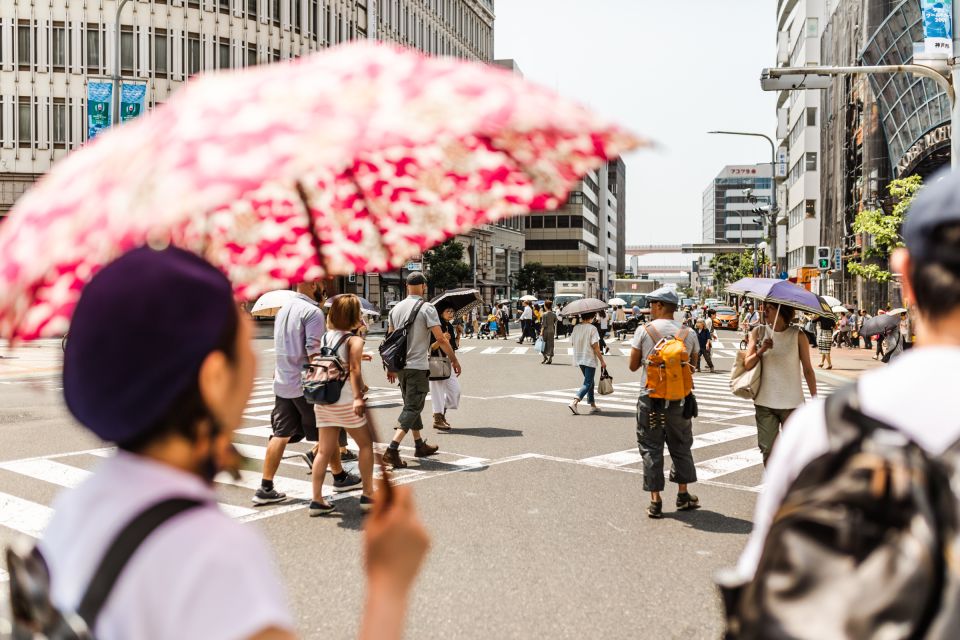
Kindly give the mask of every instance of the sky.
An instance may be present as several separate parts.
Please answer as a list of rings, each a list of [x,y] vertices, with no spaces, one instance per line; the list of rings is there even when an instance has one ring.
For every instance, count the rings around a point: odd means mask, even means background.
[[[724,165],[769,162],[770,144],[761,138],[708,135],[709,130],[752,131],[774,136],[776,124],[776,94],[760,91],[761,68],[774,66],[776,51],[776,3],[772,0],[496,0],[495,57],[515,59],[525,77],[584,103],[636,133],[654,140],[659,147],[624,155],[627,171],[627,244],[655,244],[697,242],[701,237],[702,193]]]

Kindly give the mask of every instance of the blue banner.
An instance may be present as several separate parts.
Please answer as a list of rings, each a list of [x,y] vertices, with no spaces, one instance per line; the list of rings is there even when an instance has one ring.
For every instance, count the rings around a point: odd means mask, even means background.
[[[146,84],[124,82],[121,87],[120,98],[121,98],[120,113],[120,120],[123,122],[135,118],[143,113],[146,109],[146,94],[147,88]]]
[[[87,94],[87,111],[88,127],[87,138],[92,139],[101,131],[111,125],[111,117],[113,86],[111,81],[89,80]]]
[[[952,8],[953,0],[921,0],[921,5],[923,20],[924,37],[923,50],[927,58],[949,58],[953,56],[953,39]]]

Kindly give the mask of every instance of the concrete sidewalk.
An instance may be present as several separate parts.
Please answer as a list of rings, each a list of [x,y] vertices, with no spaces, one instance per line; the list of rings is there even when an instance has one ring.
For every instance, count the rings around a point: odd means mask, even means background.
[[[881,361],[872,359],[876,352],[875,346],[869,349],[861,348],[840,348],[834,347],[831,351],[833,370],[823,370],[825,374],[830,374],[850,380],[856,379],[866,371],[879,367],[886,366]],[[815,348],[811,353],[812,362],[816,365],[820,360],[820,354]]]

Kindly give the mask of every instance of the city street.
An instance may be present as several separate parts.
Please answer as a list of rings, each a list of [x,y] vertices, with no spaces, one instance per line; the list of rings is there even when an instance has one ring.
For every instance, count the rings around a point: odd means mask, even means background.
[[[614,378],[615,394],[597,397],[602,414],[573,416],[566,406],[581,379],[570,363],[567,342],[559,341],[553,366],[544,366],[531,346],[509,341],[463,339],[461,347],[463,398],[461,409],[447,415],[454,428],[449,434],[425,428],[426,440],[440,446],[440,454],[430,459],[413,458],[411,440],[403,453],[410,467],[395,474],[397,481],[414,485],[418,508],[432,537],[432,549],[412,599],[407,636],[413,638],[528,637],[596,637],[695,638],[717,637],[721,629],[720,608],[712,582],[713,572],[734,562],[750,531],[752,510],[763,479],[751,403],[731,396],[727,378],[740,337],[722,330],[714,350],[718,372],[695,375],[700,416],[695,422],[695,455],[700,482],[692,488],[702,501],[700,511],[674,513],[675,486],[667,485],[664,520],[648,520],[633,418],[639,378],[627,370],[628,343],[610,341],[609,369]],[[303,443],[290,447],[275,484],[291,498],[284,504],[255,508],[250,501],[260,473],[247,471],[238,483],[218,477],[221,505],[228,514],[263,530],[277,556],[303,636],[311,638],[344,638],[355,634],[363,589],[360,552],[361,520],[357,493],[337,495],[338,514],[308,519],[309,475],[298,455],[308,447]],[[110,450],[75,426],[63,406],[59,375],[60,343],[49,339],[1,355],[0,374],[0,547],[19,535],[38,536],[51,513],[50,506],[57,492],[81,482]],[[257,326],[258,378],[237,441],[243,454],[262,461],[269,429],[273,357],[269,323]],[[365,369],[371,408],[382,439],[386,438],[400,410],[399,389],[388,384],[376,357]],[[844,381],[817,371],[825,395]],[[371,339],[367,348],[374,352],[378,339]],[[423,419],[429,425],[429,400]]]

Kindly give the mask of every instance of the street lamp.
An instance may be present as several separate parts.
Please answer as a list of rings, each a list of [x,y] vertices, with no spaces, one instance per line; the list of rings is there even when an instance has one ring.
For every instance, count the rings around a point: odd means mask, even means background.
[[[112,124],[116,125],[119,121],[120,98],[119,89],[121,69],[120,70],[121,58],[120,50],[121,42],[121,31],[120,18],[122,10],[129,0],[120,0],[117,6],[115,17],[115,34],[114,45],[115,49],[114,68],[114,72],[112,78],[113,103]]]
[[[771,152],[771,201],[770,214],[771,218],[774,222],[771,226],[770,238],[771,244],[774,249],[771,251],[776,261],[776,238],[777,232],[775,220],[779,208],[777,204],[776,171],[776,146],[774,141],[770,137],[765,134],[752,132],[730,131],[718,131],[709,131],[708,134],[725,135],[732,135],[764,138],[770,144]]]

